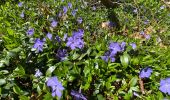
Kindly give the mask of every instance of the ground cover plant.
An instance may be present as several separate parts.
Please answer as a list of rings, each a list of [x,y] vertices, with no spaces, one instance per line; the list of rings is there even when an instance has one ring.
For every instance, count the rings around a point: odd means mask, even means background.
[[[99,0],[29,0],[22,1],[16,0],[2,0],[0,3],[0,99],[5,100],[60,100],[141,100],[170,100],[170,40],[170,7],[169,2],[158,0],[115,0],[111,1],[119,5],[114,8],[110,8],[105,4]]]

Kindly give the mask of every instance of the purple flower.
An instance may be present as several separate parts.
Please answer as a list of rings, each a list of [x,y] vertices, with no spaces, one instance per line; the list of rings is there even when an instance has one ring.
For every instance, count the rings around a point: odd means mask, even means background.
[[[72,8],[72,3],[69,2],[68,4],[68,8]]]
[[[110,50],[111,50],[113,54],[117,54],[118,51],[119,53],[122,49],[120,45],[118,45],[120,44],[116,42],[112,42],[111,44],[110,42],[109,49]]]
[[[67,37],[67,34],[64,34],[63,41],[66,41]]]
[[[67,43],[66,42],[67,47],[69,47],[73,50],[77,48],[81,49],[82,48],[84,47],[84,41],[82,39],[73,37],[69,37]]]
[[[53,97],[58,96],[58,98],[61,98],[62,94],[61,91],[65,89],[64,88],[60,82],[58,80],[56,76],[54,77],[52,77],[47,80],[47,86],[51,87],[52,89],[52,95]]]
[[[110,58],[111,62],[115,62],[116,58],[115,60],[115,54],[110,51],[112,50],[108,51],[103,55],[105,56],[101,56],[102,60],[106,61],[107,62],[108,62]]]
[[[153,71],[151,68],[147,67],[141,70],[139,75],[141,79],[142,78],[149,78],[151,74]]]
[[[136,50],[136,46],[137,47],[135,43],[130,43],[130,44],[134,50],[135,48]]]
[[[66,6],[64,6],[63,9],[63,13],[66,14],[68,10]]]
[[[84,95],[76,91],[72,90],[71,91],[71,95],[75,97],[76,100],[87,100],[85,96],[82,96]]]
[[[20,7],[22,7],[23,2],[19,2],[18,5]]]
[[[165,78],[167,79],[163,79],[160,81],[160,85],[159,90],[164,93],[168,93],[170,96],[170,78]]]
[[[53,20],[51,23],[52,28],[53,27],[56,27],[58,23],[57,21]]]
[[[61,10],[58,15],[58,17],[61,17],[62,15]]]
[[[76,13],[78,10],[79,9],[76,9],[71,12],[74,17],[75,17]]]
[[[27,31],[27,35],[31,36],[32,35],[34,34],[34,29],[32,28]]]
[[[103,55],[105,56],[101,56],[102,60],[103,60],[107,62],[109,61],[110,56],[110,52],[108,51]]]
[[[57,50],[57,52],[56,57],[60,59],[62,61],[63,61],[67,58],[65,57],[69,54],[67,54],[67,50],[65,49],[61,49]]]
[[[133,12],[136,13],[139,11],[136,9],[134,9]]]
[[[56,35],[55,40],[58,40],[56,41],[60,43],[61,41],[61,39],[58,35],[57,37]]]
[[[144,23],[145,25],[149,23],[149,20],[145,20]]]
[[[73,35],[72,36],[76,38],[82,38],[84,34],[84,30],[82,29],[78,29],[78,31],[77,32],[73,32]]]
[[[93,5],[92,10],[96,10],[96,7],[94,6]]]
[[[164,9],[166,7],[164,5],[160,7],[160,10]]]
[[[145,33],[146,32],[142,31],[141,30],[140,35],[144,35]]]
[[[42,76],[42,72],[38,69],[35,74],[35,75],[33,76],[38,77]]]
[[[145,34],[144,36],[147,40],[150,39],[150,35],[149,34]]]
[[[72,37],[70,37],[66,40],[68,40],[66,44],[67,46],[68,47],[69,47],[73,50],[77,48],[81,49],[82,48],[84,47],[84,42],[82,38],[83,38],[84,30],[80,29],[76,32],[73,32],[73,33]]]
[[[47,37],[50,41],[52,38],[52,34],[51,33],[47,33]]]
[[[80,16],[77,20],[78,23],[81,24],[83,20],[82,19]]]
[[[20,17],[24,18],[24,13],[23,11],[20,15]]]
[[[121,47],[121,51],[124,51],[125,50],[126,42],[122,42],[120,46]]]
[[[38,38],[35,40],[35,43],[33,47],[34,48],[39,52],[44,50],[43,49],[44,41],[43,41]]]

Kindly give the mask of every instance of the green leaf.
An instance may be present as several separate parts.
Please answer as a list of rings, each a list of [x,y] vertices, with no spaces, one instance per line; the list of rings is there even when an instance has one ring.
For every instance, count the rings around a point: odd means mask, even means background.
[[[48,92],[49,93],[45,94],[43,100],[53,100],[53,99],[52,95]]]
[[[9,35],[13,35],[14,31],[12,29],[8,28],[7,29],[7,33],[8,31]]]
[[[123,56],[120,57],[120,60],[123,67],[127,68],[128,64],[129,66],[130,56],[126,53],[124,53]]]
[[[138,80],[138,78],[136,76],[132,78],[129,83],[130,85],[130,87],[132,87],[136,85]]]
[[[76,60],[80,55],[75,52],[72,57],[74,57],[71,59]]]
[[[16,84],[13,88],[13,90],[16,94],[21,95],[22,95],[22,91]]]
[[[46,76],[50,76],[54,70],[55,70],[56,66],[52,66],[48,68],[46,72]]]
[[[90,72],[90,68],[87,66],[86,65],[83,71],[85,75],[86,78],[87,74],[91,73]]]
[[[17,65],[19,66],[12,72],[15,74],[19,76],[24,76],[25,75],[25,71],[23,67],[21,65]]]
[[[104,95],[98,94],[97,96],[97,100],[107,100],[102,96]]]
[[[30,98],[26,96],[22,95],[18,97],[21,99],[19,100],[30,100]]]
[[[0,86],[6,84],[6,80],[4,79],[0,79]]]

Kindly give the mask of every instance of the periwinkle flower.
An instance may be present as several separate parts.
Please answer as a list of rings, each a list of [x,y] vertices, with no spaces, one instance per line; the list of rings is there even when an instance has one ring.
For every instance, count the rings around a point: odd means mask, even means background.
[[[52,38],[52,34],[51,33],[47,33],[47,37],[50,41]]]
[[[68,4],[68,8],[72,8],[72,3],[69,2]]]
[[[82,39],[73,37],[69,37],[67,43],[66,42],[67,47],[69,47],[73,50],[77,48],[81,49],[82,48],[84,47],[84,41]]]
[[[67,37],[67,34],[64,34],[63,41],[66,41]]]
[[[104,61],[108,62],[110,58],[111,63],[112,62],[115,62],[116,58],[115,57],[118,52],[121,52],[125,50],[126,43],[124,42],[123,41],[120,45],[118,42],[112,42],[111,44],[110,42],[109,49],[104,55],[105,56],[101,56],[101,57]]]
[[[51,23],[52,28],[53,27],[56,27],[58,23],[57,21],[53,20]]]
[[[51,87],[52,89],[52,95],[53,97],[58,96],[58,98],[61,98],[62,94],[61,91],[65,89],[64,88],[61,83],[62,82],[59,82],[57,77],[55,75],[54,77],[50,77],[47,81],[47,86]]]
[[[149,22],[149,20],[146,20],[143,22],[146,26]]]
[[[84,30],[80,29],[76,32],[73,32],[73,35],[67,39],[67,44],[66,42],[67,47],[69,47],[73,50],[77,48],[81,49],[82,48],[84,47],[84,42],[82,38],[83,38],[83,36]]]
[[[58,15],[58,17],[61,17],[62,15],[61,10]]]
[[[133,12],[136,13],[139,11],[136,9],[134,9]]]
[[[166,7],[164,5],[160,7],[160,10],[164,9]]]
[[[159,90],[164,93],[168,93],[170,96],[170,78],[165,78],[167,79],[163,79],[160,81],[160,85]]]
[[[19,2],[18,5],[20,7],[22,7],[23,3],[24,2]]]
[[[76,91],[72,90],[71,93],[71,95],[75,97],[76,100],[87,100],[85,96],[82,94]]]
[[[21,18],[24,18],[24,13],[23,11],[20,15]]]
[[[101,56],[102,60],[103,60],[107,62],[109,61],[110,55],[110,51],[108,51],[103,55],[105,56]]]
[[[35,48],[38,52],[43,51],[43,49],[44,41],[43,41],[38,38],[35,40],[35,42],[33,48]]]
[[[94,6],[93,5],[92,10],[96,10],[96,7]]]
[[[130,44],[134,50],[135,48],[136,50],[136,46],[137,47],[135,43],[130,43]]]
[[[103,55],[105,56],[101,56],[102,60],[106,61],[107,63],[109,60],[109,58],[111,62],[115,62],[116,58],[115,60],[115,54],[110,51],[108,51]]]
[[[151,74],[153,71],[151,68],[147,67],[143,69],[140,71],[139,77],[142,78],[149,78]]]
[[[62,61],[64,61],[66,58],[68,54],[67,55],[67,50],[65,49],[58,49],[56,55],[57,59],[58,58]]]
[[[76,9],[71,12],[74,17],[75,17],[76,13],[78,10],[79,9]]]
[[[58,35],[57,37],[56,35],[55,40],[60,43],[61,41],[61,39]]]
[[[63,8],[63,13],[66,14],[68,10],[68,9],[65,5]]]
[[[142,31],[141,30],[140,35],[144,35],[145,33],[146,32]]]
[[[81,24],[83,20],[82,19],[80,16],[77,20],[78,23]]]
[[[113,54],[117,54],[117,52],[120,52],[122,50],[120,45],[118,45],[120,44],[116,42],[112,42],[111,44],[110,42],[109,49],[110,50],[111,50]]]
[[[149,34],[145,34],[144,36],[148,41],[150,39],[150,35]]]
[[[124,51],[125,50],[126,42],[122,42],[120,45],[121,49],[121,51]]]
[[[38,68],[34,76],[37,77],[43,76],[42,75],[42,73]]]
[[[27,31],[27,35],[31,36],[32,35],[34,34],[34,29],[32,28]]]

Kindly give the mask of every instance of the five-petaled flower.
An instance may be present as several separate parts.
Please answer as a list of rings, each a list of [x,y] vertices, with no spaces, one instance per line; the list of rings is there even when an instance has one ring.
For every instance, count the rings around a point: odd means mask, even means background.
[[[76,13],[77,13],[78,9],[76,9],[71,12],[74,17],[75,17]]]
[[[140,71],[139,77],[142,78],[149,78],[151,74],[153,71],[151,68],[147,67],[143,69]]]
[[[56,55],[57,58],[59,58],[59,60],[64,61],[64,59],[65,61],[67,54],[68,56],[67,51],[66,49],[58,49]]]
[[[77,20],[78,23],[81,24],[83,20],[82,19],[80,16]]]
[[[53,27],[56,27],[58,23],[57,21],[53,20],[51,23],[52,28]]]
[[[87,100],[86,97],[82,94],[76,91],[72,90],[71,91],[71,95],[75,97],[76,100]]]
[[[109,58],[111,62],[115,62],[116,58],[115,60],[115,57],[118,52],[120,52],[124,51],[126,44],[127,43],[123,42],[121,44],[117,42],[112,42],[111,44],[110,42],[109,49],[104,55],[105,56],[101,56],[102,60],[106,61],[107,63],[109,60]]]
[[[66,14],[68,10],[68,9],[65,5],[63,8],[63,13]]]
[[[24,2],[19,2],[18,5],[20,7],[22,7],[23,3]]]
[[[68,8],[72,8],[72,3],[69,2],[68,4]]]
[[[51,87],[52,89],[52,95],[53,97],[58,96],[58,98],[61,98],[62,94],[61,91],[65,89],[64,88],[61,83],[62,82],[59,82],[57,77],[56,76],[49,78],[47,81],[47,86]]]
[[[42,72],[38,69],[37,68],[35,75],[33,76],[38,77],[42,76]]]
[[[52,38],[52,34],[51,33],[47,33],[47,37],[50,41]]]
[[[34,29],[32,28],[27,31],[27,35],[31,36],[32,35],[34,34]]]
[[[35,43],[33,47],[34,48],[39,52],[44,50],[43,49],[44,41],[39,39],[38,37],[35,41]]]
[[[66,42],[67,47],[69,47],[73,50],[77,48],[79,48],[80,49],[84,47],[84,42],[82,38],[83,38],[84,30],[80,29],[76,32],[73,32],[73,35],[67,39],[67,44]]]
[[[24,18],[24,13],[23,11],[20,15],[21,18]]]
[[[137,47],[135,43],[130,43],[130,44],[134,50],[135,48],[136,50],[136,46]]]
[[[159,90],[164,93],[168,93],[170,96],[170,76],[169,78],[163,79],[160,81],[160,85]]]

